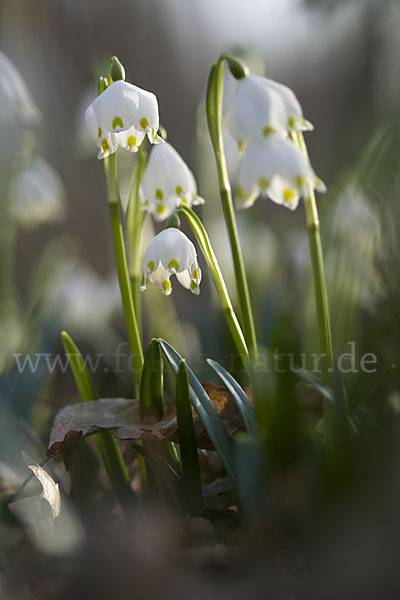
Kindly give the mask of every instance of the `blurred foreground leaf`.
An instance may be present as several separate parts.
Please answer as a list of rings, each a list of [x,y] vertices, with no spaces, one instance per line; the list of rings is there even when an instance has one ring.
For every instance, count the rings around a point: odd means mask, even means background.
[[[32,461],[32,464],[27,465],[42,486],[41,495],[22,498],[10,502],[9,507],[11,511],[23,525],[35,546],[44,553],[57,555],[73,553],[79,548],[83,541],[83,532],[80,522],[68,503],[64,503],[61,510],[61,499],[58,485],[44,468]]]

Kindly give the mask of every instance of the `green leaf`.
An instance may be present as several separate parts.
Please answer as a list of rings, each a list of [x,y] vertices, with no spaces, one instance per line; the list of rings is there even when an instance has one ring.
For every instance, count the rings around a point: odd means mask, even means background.
[[[349,412],[352,413],[356,410],[359,405],[366,402],[367,399],[371,396],[373,392],[388,374],[390,374],[397,366],[393,364],[387,367],[375,375],[371,382],[365,387],[361,393],[356,396],[356,397],[349,401]]]
[[[96,434],[95,438],[107,472],[116,495],[122,507],[125,511],[130,512],[136,505],[135,495],[131,487],[129,475],[126,469],[122,455],[115,439],[110,432],[105,432],[101,434]],[[69,357],[70,364],[79,393],[82,402],[93,401],[98,398],[93,383],[84,363],[81,353],[67,332],[63,331],[61,334],[62,342],[66,353]]]
[[[176,394],[176,409],[180,451],[183,486],[186,506],[188,511],[191,515],[195,515],[200,512],[202,505],[202,491],[197,447],[194,429],[190,397],[189,379],[185,361],[181,360],[177,377]]]
[[[353,422],[349,423],[348,407],[342,376],[337,366],[334,369],[333,377],[335,400],[332,415],[333,415],[332,424],[333,429],[331,437],[337,451],[343,451],[347,446],[350,431],[352,428]]]
[[[207,359],[207,362],[216,373],[224,384],[233,398],[241,415],[247,431],[250,435],[255,435],[255,420],[254,409],[246,394],[242,388],[227,370],[218,363],[211,359]]]
[[[227,473],[240,495],[240,485],[235,471],[233,453],[232,448],[233,444],[215,408],[200,382],[189,367],[187,367],[191,401],[193,405],[225,468]],[[171,345],[160,338],[161,347],[169,363],[177,375],[182,358]]]
[[[82,402],[96,400],[98,396],[95,390],[94,386],[85,366],[81,353],[67,332],[63,331],[61,334],[62,341],[66,354],[69,358],[69,364],[72,370],[73,374],[79,393]]]
[[[144,364],[141,383],[140,398],[141,418],[154,417],[158,420],[161,420],[163,416],[163,369],[161,349],[159,341],[153,337],[149,345],[145,359]]]
[[[310,385],[325,399],[331,402],[334,402],[334,395],[332,390],[326,386],[317,378],[311,373],[305,369],[301,368],[291,368],[293,374],[306,383]]]
[[[237,438],[235,446],[235,455],[236,467],[242,484],[243,492],[241,500],[245,511],[249,517],[254,519],[254,515],[259,511],[265,498],[266,487],[268,480],[268,469],[266,448],[260,439],[245,433],[241,433]]]

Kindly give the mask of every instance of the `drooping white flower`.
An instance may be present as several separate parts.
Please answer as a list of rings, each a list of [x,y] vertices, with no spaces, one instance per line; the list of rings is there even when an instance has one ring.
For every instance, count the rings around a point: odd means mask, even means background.
[[[0,122],[7,122],[17,120],[24,125],[29,125],[37,122],[39,118],[39,112],[25,83],[17,69],[4,53],[0,52]]]
[[[34,227],[46,222],[51,223],[57,222],[64,216],[65,208],[65,192],[63,184],[58,174],[44,159],[39,156],[35,156],[27,166],[16,177],[10,191],[10,211],[16,221],[21,225],[25,227]]]
[[[196,183],[193,174],[176,150],[167,142],[162,145],[156,146],[152,149],[148,163],[142,179],[142,184],[144,195],[144,203],[143,208],[152,214],[159,221],[167,218],[174,211],[176,207],[182,204],[189,206],[205,203],[203,199],[198,196]]]
[[[239,143],[249,143],[255,140],[261,140],[267,138],[272,132],[285,137],[289,131],[312,130],[312,125],[304,119],[301,106],[292,90],[286,86],[264,77],[250,75],[238,81],[235,95],[234,95],[230,111],[229,124],[232,135]]]
[[[100,94],[87,109],[85,115],[85,120],[90,133],[99,148],[98,158],[103,158],[115,152],[119,145],[132,152],[137,151],[146,134],[151,143],[157,144],[163,141],[157,134],[159,126],[159,115],[157,98],[154,94],[122,80],[118,80],[110,84],[105,91]]]
[[[325,185],[315,174],[308,160],[302,152],[290,139],[281,137],[277,135],[270,135],[267,139],[261,142],[254,142],[248,146],[240,167],[237,181],[236,198],[238,206],[245,208],[252,206],[259,195],[263,193],[268,195],[276,204],[281,204],[293,210],[297,207],[300,196],[307,194],[307,190],[310,185],[318,191],[322,192],[326,190]]]
[[[171,275],[175,274],[180,284],[187,289],[190,289],[195,295],[200,293],[199,285],[201,280],[201,271],[198,264],[196,250],[193,244],[186,235],[176,228],[171,227],[164,230],[154,237],[146,250],[143,261],[143,278],[141,288],[141,292],[145,289],[148,281],[157,285],[165,295],[170,295],[172,290],[170,279]]]

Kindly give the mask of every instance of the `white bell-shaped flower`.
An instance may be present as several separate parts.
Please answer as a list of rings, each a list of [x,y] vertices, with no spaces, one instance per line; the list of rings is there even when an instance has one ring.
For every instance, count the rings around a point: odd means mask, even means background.
[[[171,275],[175,274],[181,285],[195,294],[199,294],[200,291],[199,286],[201,279],[201,271],[198,264],[196,250],[193,244],[186,235],[176,228],[171,227],[164,230],[154,237],[145,252],[143,263],[143,275],[141,291],[145,289],[148,281],[157,285],[165,295],[170,295],[172,290],[170,279]]]
[[[286,137],[288,131],[312,130],[312,125],[304,119],[301,106],[292,90],[284,85],[260,76],[250,75],[238,81],[236,92],[233,99],[230,111],[229,124],[232,136],[240,143],[248,143],[255,140],[263,140],[273,133]]]
[[[24,125],[29,125],[37,122],[40,116],[39,112],[25,83],[17,69],[4,53],[0,52],[0,123],[17,120]]]
[[[27,228],[34,227],[46,223],[54,223],[60,221],[65,214],[65,192],[63,184],[57,172],[40,156],[34,156],[28,166],[17,174],[11,186],[10,191],[11,200],[10,207],[11,214],[18,223]]]
[[[275,203],[284,205],[293,211],[297,206],[300,197],[306,195],[309,185],[321,192],[326,191],[325,185],[315,174],[309,161],[299,148],[289,138],[283,138],[277,135],[272,135],[262,142],[254,142],[248,146],[240,167],[237,180],[236,199],[238,206],[245,208],[252,206],[260,194],[267,194]]]
[[[150,142],[156,144],[164,141],[156,134],[159,127],[159,115],[157,97],[151,93],[125,81],[120,80],[111,83],[107,89],[99,95],[87,109],[85,115],[85,120],[91,136],[99,147],[98,158],[103,158],[115,152],[119,145],[132,152],[137,151],[147,133]]]
[[[205,203],[203,199],[198,196],[196,183],[193,174],[176,150],[167,142],[165,144],[156,146],[152,149],[147,166],[143,175],[142,184],[145,199],[143,208],[152,214],[159,221],[168,218],[178,205],[183,204],[189,206]]]

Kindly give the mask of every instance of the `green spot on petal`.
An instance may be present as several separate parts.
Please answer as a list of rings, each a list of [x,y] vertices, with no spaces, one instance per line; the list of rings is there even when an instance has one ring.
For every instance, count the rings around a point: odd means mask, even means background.
[[[283,198],[285,202],[288,202],[294,198],[295,198],[295,192],[293,189],[289,188],[285,188],[283,191]]]
[[[154,261],[149,261],[148,266],[147,264],[147,268],[151,270],[152,271],[154,270],[155,266],[155,265]]]
[[[179,267],[179,264],[177,260],[176,259],[172,259],[169,263],[168,265],[168,269],[175,269],[175,271],[178,271]]]
[[[169,280],[164,280],[162,283],[162,287],[164,292],[169,292],[171,289],[171,284]]]
[[[259,187],[263,189],[267,189],[269,186],[269,182],[267,178],[263,177],[261,177],[258,181],[258,183]]]
[[[115,130],[118,127],[123,128],[123,123],[122,119],[118,116],[116,116],[113,120],[112,124],[112,128]]]
[[[179,185],[178,185],[175,190],[177,195],[179,196],[183,194],[183,188]]]
[[[101,138],[102,136],[102,130],[99,126],[98,131],[98,138]]]
[[[165,206],[163,204],[159,204],[156,208],[156,211],[158,215],[162,215],[165,211]]]
[[[275,133],[275,129],[274,128],[270,126],[266,126],[263,130],[262,133],[264,137],[267,137],[272,134]]]
[[[107,140],[105,139],[103,139],[101,143],[101,146],[104,153],[107,153],[109,150],[109,144]]]
[[[197,268],[193,271],[193,278],[194,280],[198,280],[199,278],[199,272]]]
[[[148,126],[148,121],[147,119],[143,117],[140,121],[140,126],[144,129],[146,129]]]
[[[157,189],[156,190],[155,195],[156,199],[160,200],[161,202],[163,199],[164,195],[162,191],[163,190]]]
[[[304,187],[304,179],[302,175],[298,175],[295,180],[296,184],[296,186],[300,188]]]
[[[190,288],[193,292],[194,291],[198,290],[199,286],[196,282],[192,280],[190,284]]]
[[[236,196],[238,200],[243,200],[244,195],[243,190],[240,186],[237,186],[236,191]]]
[[[241,141],[240,142],[239,140],[238,145],[239,152],[244,152],[244,151],[246,147],[246,146],[245,142]]]
[[[127,143],[130,148],[135,147],[137,144],[137,138],[134,136],[129,136],[127,140]]]

